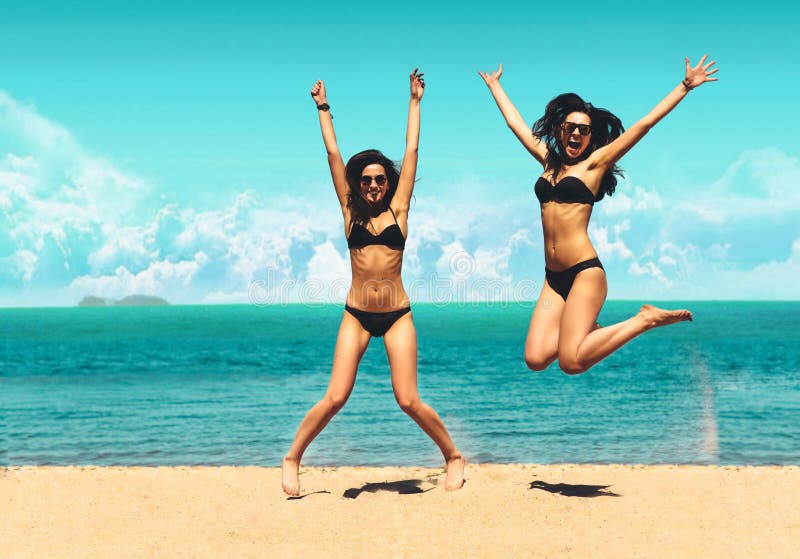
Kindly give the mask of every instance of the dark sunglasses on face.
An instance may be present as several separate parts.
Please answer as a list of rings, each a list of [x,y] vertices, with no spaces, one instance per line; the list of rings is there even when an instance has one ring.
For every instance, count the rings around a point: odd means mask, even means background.
[[[576,129],[578,130],[580,135],[585,136],[589,135],[591,132],[591,125],[585,124],[581,124],[570,122],[565,122],[562,126],[563,130],[568,134],[572,133]]]
[[[378,186],[383,186],[386,182],[388,178],[384,175],[378,175],[373,177],[364,175],[360,179],[360,183],[363,187],[367,187],[371,186],[373,179]]]

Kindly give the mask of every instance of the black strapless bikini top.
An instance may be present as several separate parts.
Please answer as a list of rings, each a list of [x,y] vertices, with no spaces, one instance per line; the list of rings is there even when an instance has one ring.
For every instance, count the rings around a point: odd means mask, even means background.
[[[602,195],[596,197],[589,189],[582,180],[574,176],[565,176],[554,185],[543,177],[539,177],[535,184],[535,193],[541,204],[552,201],[563,203],[577,203],[593,205],[597,201],[601,199]]]
[[[395,221],[395,223],[383,229],[380,234],[374,235],[367,230],[364,226],[358,223],[354,223],[351,227],[350,233],[348,239],[348,249],[359,249],[366,246],[377,245],[383,245],[395,250],[403,250],[405,245],[405,239],[397,222],[394,212],[389,208]]]

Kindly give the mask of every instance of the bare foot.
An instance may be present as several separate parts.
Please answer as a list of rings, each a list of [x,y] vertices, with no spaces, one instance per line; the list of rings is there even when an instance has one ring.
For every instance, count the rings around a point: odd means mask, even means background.
[[[641,308],[638,314],[643,321],[646,329],[650,329],[671,324],[682,321],[692,321],[693,317],[691,312],[685,309],[679,310],[667,310],[658,308],[648,304],[644,304]]]
[[[300,492],[299,481],[299,461],[284,458],[282,462],[282,486],[285,493],[290,496],[299,496]]]
[[[464,485],[464,472],[466,461],[459,453],[458,455],[447,460],[446,467],[446,472],[445,489],[448,491],[458,490]]]

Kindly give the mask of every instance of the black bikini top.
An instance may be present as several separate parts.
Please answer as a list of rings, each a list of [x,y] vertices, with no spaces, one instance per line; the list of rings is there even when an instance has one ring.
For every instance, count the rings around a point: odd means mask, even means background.
[[[350,233],[348,239],[348,249],[359,249],[366,246],[377,245],[383,245],[395,250],[403,250],[405,245],[405,239],[399,226],[394,212],[389,208],[395,221],[395,223],[383,229],[380,234],[374,235],[367,230],[364,226],[358,223],[354,223],[351,227]]]
[[[535,193],[541,204],[552,201],[563,203],[579,203],[592,205],[603,197],[602,192],[597,197],[592,193],[582,180],[574,176],[565,176],[554,185],[543,177],[539,177],[535,184]]]

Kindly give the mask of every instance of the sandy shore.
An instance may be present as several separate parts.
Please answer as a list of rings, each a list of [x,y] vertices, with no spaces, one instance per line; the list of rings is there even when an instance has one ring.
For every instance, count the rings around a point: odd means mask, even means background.
[[[281,491],[278,468],[234,467],[147,468],[39,467],[0,469],[0,558],[234,557],[448,557],[725,557],[796,557],[800,546],[800,467],[598,466],[468,465],[466,487],[457,493],[443,491],[444,475],[440,470],[413,468],[301,468],[302,497],[288,500]]]

